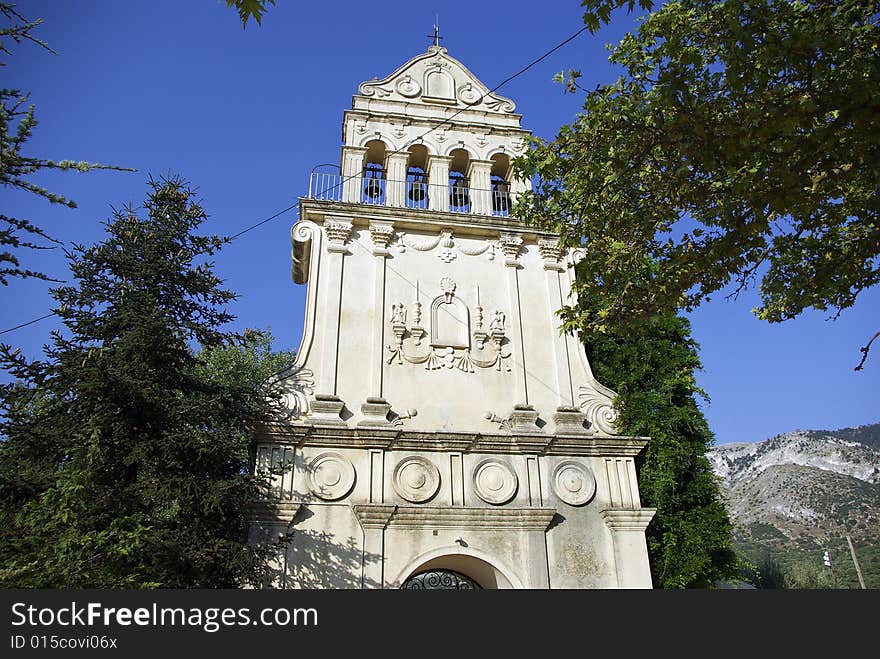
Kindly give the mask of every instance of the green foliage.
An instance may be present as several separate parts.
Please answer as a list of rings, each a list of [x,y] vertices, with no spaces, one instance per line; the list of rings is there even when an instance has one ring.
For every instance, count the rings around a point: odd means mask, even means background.
[[[135,171],[127,168],[70,160],[55,161],[24,155],[22,150],[37,124],[34,105],[28,103],[30,94],[14,89],[1,88],[0,93],[0,183],[3,187],[24,190],[40,196],[49,202],[75,208],[75,202],[34,183],[28,177],[42,170],[51,170],[85,172],[97,169],[110,169],[122,171]],[[15,251],[21,249],[51,249],[53,245],[41,244],[32,241],[40,239],[59,244],[30,220],[0,214],[0,284],[7,285],[10,277],[33,277],[50,280],[45,274],[23,267]],[[16,12],[12,5],[0,1],[0,15],[5,23],[0,29],[0,53],[10,55],[9,40],[18,43],[28,41],[52,52],[47,44],[32,34],[42,20],[29,21]]]
[[[265,383],[273,376],[291,365],[296,357],[294,351],[284,351],[276,352],[272,350],[273,336],[269,330],[258,330],[248,329],[235,343],[202,350],[199,354],[201,376],[208,380],[223,385],[238,383]]]
[[[799,560],[791,565],[784,573],[784,587],[790,589],[825,589],[834,587],[833,580],[828,570],[815,561]]]
[[[732,543],[732,527],[710,464],[705,455],[714,438],[696,402],[702,393],[696,386],[693,373],[701,366],[687,319],[673,316],[658,316],[624,334],[588,333],[582,335],[597,379],[619,392],[616,404],[620,410],[619,430],[622,434],[651,437],[639,466],[639,482],[643,505],[658,509],[646,532],[654,586],[665,588],[710,587],[720,581],[738,578],[739,561]]]
[[[653,11],[612,50],[610,60],[626,72],[616,81],[586,93],[582,113],[551,141],[535,139],[532,150],[515,162],[521,174],[538,178],[534,193],[523,196],[515,211],[522,219],[561,234],[568,244],[589,244],[583,264],[586,274],[577,283],[579,295],[597,302],[589,310],[568,310],[569,327],[620,333],[652,316],[691,309],[731,284],[735,294],[760,280],[759,318],[778,323],[811,308],[838,313],[852,306],[860,292],[880,281],[880,204],[877,173],[880,169],[880,32],[874,0],[799,1],[795,0],[673,0]],[[584,0],[586,24],[595,29],[618,7],[635,8],[635,0]],[[652,9],[652,1],[638,0],[638,7]],[[642,270],[645,260],[653,264],[651,271]]]
[[[226,0],[226,8],[235,7],[239,15],[243,28],[245,28],[250,17],[253,17],[257,24],[261,26],[262,15],[267,11],[269,5],[275,5],[275,0]]]
[[[784,565],[773,555],[764,551],[754,564],[745,569],[743,575],[747,581],[751,583],[756,587],[762,589],[778,589],[785,588],[785,583],[786,571]]]
[[[800,542],[789,540],[785,543],[765,541],[751,533],[751,537],[736,537],[736,546],[758,566],[759,571],[764,562],[776,565],[782,574],[782,584],[774,580],[771,586],[759,578],[754,583],[760,587],[773,588],[831,588],[858,589],[860,585],[846,538],[838,536],[820,541],[813,539]],[[880,589],[880,548],[876,533],[861,541],[853,540],[867,589]],[[823,562],[823,552],[829,550],[834,566],[834,576]]]
[[[0,362],[18,381],[0,388],[3,417],[0,450],[0,584],[4,587],[230,587],[262,583],[273,546],[251,547],[246,539],[248,509],[267,484],[248,472],[252,429],[268,417],[272,404],[258,379],[288,357],[268,357],[268,336],[256,332],[237,338],[221,330],[232,318],[223,308],[235,295],[224,289],[208,260],[225,242],[219,237],[194,234],[206,215],[184,182],[174,178],[154,181],[141,218],[131,208],[116,212],[103,242],[91,247],[76,246],[68,256],[75,283],[51,291],[67,332],[54,332],[43,360],[29,362],[8,346],[0,346]]]

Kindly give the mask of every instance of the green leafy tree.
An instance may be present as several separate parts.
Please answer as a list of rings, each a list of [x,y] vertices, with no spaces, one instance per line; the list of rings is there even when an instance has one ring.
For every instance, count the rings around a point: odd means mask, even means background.
[[[672,0],[655,9],[652,0],[638,0],[639,7],[649,10],[637,30],[611,49],[610,60],[624,70],[620,79],[585,93],[583,112],[551,141],[536,140],[534,149],[518,161],[521,172],[538,180],[534,194],[524,197],[517,213],[524,219],[558,232],[571,244],[589,243],[577,292],[598,302],[589,309],[569,309],[566,317],[571,327],[618,333],[653,315],[692,309],[722,289],[733,296],[759,281],[761,303],[754,313],[768,322],[781,322],[812,308],[838,315],[853,305],[861,292],[880,281],[880,94],[880,21],[875,0]],[[594,31],[620,6],[633,10],[637,0],[584,0],[586,24]],[[569,91],[578,91],[576,70],[560,76]],[[654,264],[650,272],[641,271],[645,258]],[[863,347],[862,368],[871,342]]]
[[[295,358],[295,351],[276,351],[272,349],[273,339],[272,331],[248,329],[235,343],[200,350],[199,356],[201,373],[207,378],[225,386],[233,384],[245,386],[262,385],[270,383],[274,376],[291,366]],[[256,394],[255,402],[262,406],[264,397],[266,393],[262,386],[255,389]]]
[[[237,338],[221,329],[233,318],[224,308],[235,296],[222,287],[209,259],[225,242],[219,237],[195,233],[207,216],[183,180],[170,178],[151,182],[141,218],[130,208],[115,213],[103,242],[91,247],[76,246],[69,256],[74,283],[51,291],[67,331],[54,333],[43,360],[30,362],[6,345],[0,348],[0,361],[17,381],[1,388],[3,442],[0,453],[0,585],[26,587],[231,587],[262,583],[277,547],[248,545],[246,536],[249,508],[268,484],[248,471],[252,430],[272,413],[272,401],[260,381],[265,370],[276,367],[266,356],[268,338],[252,333]]]
[[[813,560],[802,559],[795,562],[789,567],[784,576],[784,587],[791,589],[826,589],[837,587],[827,569]]]
[[[269,5],[275,6],[275,0],[226,0],[226,8],[234,7],[238,13],[243,27],[245,28],[250,17],[254,18],[258,25],[261,25],[262,16],[268,9]]]
[[[734,549],[732,525],[711,466],[705,454],[715,440],[698,405],[698,397],[703,395],[694,380],[694,372],[701,367],[696,344],[691,337],[689,323],[685,318],[668,315],[656,317],[624,333],[588,333],[583,336],[596,378],[619,392],[615,404],[620,411],[619,430],[622,434],[651,437],[639,463],[639,484],[643,505],[658,508],[646,532],[652,575],[655,586],[665,588],[711,587],[720,581],[737,580],[742,564]]]
[[[75,202],[61,195],[53,193],[32,181],[30,177],[40,171],[51,170],[85,172],[97,169],[111,169],[121,171],[135,171],[127,168],[80,161],[63,160],[57,161],[27,155],[22,151],[38,123],[35,117],[35,106],[29,103],[29,94],[16,89],[0,88],[0,183],[5,188],[18,189],[33,193],[51,203],[76,208]],[[17,252],[22,249],[50,249],[60,243],[29,219],[12,217],[0,211],[0,284],[7,285],[12,277],[34,277],[51,281],[47,275],[22,265]],[[0,29],[0,54],[11,56],[10,43],[30,42],[54,54],[46,43],[33,34],[43,20],[28,20],[16,11],[14,6],[0,1],[0,16],[4,22]],[[6,62],[0,62],[0,67],[6,66]]]

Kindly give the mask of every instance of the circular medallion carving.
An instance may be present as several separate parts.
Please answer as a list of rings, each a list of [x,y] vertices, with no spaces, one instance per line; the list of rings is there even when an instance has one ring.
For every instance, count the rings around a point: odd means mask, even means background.
[[[408,76],[399,80],[396,85],[397,91],[402,95],[406,97],[414,97],[421,93],[421,88],[419,84],[409,76]]]
[[[472,83],[468,83],[459,90],[459,99],[466,104],[471,105],[475,104],[482,100],[482,95],[479,91],[474,89]]]
[[[515,495],[518,485],[518,480],[516,474],[508,465],[493,459],[487,459],[478,464],[474,472],[474,484],[477,495],[486,502],[496,505],[506,503]]]
[[[574,506],[579,506],[588,502],[594,495],[596,491],[596,480],[591,470],[586,466],[574,461],[561,462],[554,470],[551,481],[555,494],[564,502]]]
[[[415,503],[425,502],[433,497],[439,489],[440,479],[439,471],[433,463],[423,457],[413,456],[400,461],[395,468],[392,479],[392,484],[395,490],[403,499]]]
[[[307,466],[307,483],[310,491],[319,498],[330,501],[339,499],[347,495],[351,490],[355,481],[355,471],[350,461],[341,454],[333,452],[325,452],[314,457]]]

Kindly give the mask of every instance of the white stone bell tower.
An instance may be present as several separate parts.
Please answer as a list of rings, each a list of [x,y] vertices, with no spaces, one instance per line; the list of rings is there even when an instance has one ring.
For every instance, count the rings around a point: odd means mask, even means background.
[[[344,115],[341,167],[333,173],[313,172],[293,233],[293,281],[308,285],[305,328],[296,363],[274,383],[285,392],[286,407],[260,437],[256,450],[257,468],[278,468],[272,497],[257,507],[251,534],[256,541],[290,531],[294,539],[278,564],[278,587],[388,588],[445,586],[495,588],[649,588],[651,584],[644,531],[655,511],[641,507],[634,460],[648,440],[615,435],[613,393],[595,380],[578,338],[560,333],[557,310],[572,300],[571,284],[578,251],[561,249],[556,236],[527,227],[509,214],[513,200],[530,184],[512,177],[510,163],[527,145],[513,101],[491,93],[468,69],[436,44],[385,78],[362,83]]]

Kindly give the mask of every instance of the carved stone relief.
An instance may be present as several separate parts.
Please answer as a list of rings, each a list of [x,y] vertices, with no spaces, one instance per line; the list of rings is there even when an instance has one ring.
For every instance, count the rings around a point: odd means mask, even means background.
[[[586,466],[574,461],[565,461],[556,466],[552,474],[551,483],[555,493],[564,502],[573,506],[581,506],[591,500],[596,491],[596,480],[591,470]]]
[[[480,498],[488,503],[499,505],[506,503],[515,495],[518,487],[518,479],[514,471],[506,463],[490,458],[479,463],[475,469],[473,477],[475,491]]]
[[[613,405],[612,397],[594,388],[581,386],[579,390],[580,408],[584,413],[591,427],[596,429],[605,434],[613,435],[617,433],[616,422],[619,416]]]
[[[351,491],[355,481],[355,469],[349,460],[341,454],[333,452],[324,452],[314,457],[306,467],[307,483],[310,491],[320,499],[331,501],[343,498]]]
[[[494,260],[497,248],[497,241],[486,241],[475,246],[464,244],[457,244],[451,230],[442,230],[437,237],[420,239],[407,236],[402,232],[398,236],[397,244],[399,252],[404,254],[407,248],[413,249],[417,251],[428,252],[433,250],[439,246],[441,248],[437,255],[439,259],[448,264],[456,259],[459,253],[469,256],[478,256],[486,254],[488,260]]]
[[[475,372],[475,368],[494,368],[498,370],[511,370],[508,360],[511,355],[505,329],[506,315],[500,310],[495,310],[487,332],[483,326],[483,310],[479,303],[479,290],[477,286],[477,304],[474,309],[475,327],[471,333],[471,310],[461,298],[455,295],[456,283],[449,277],[443,277],[440,282],[442,294],[433,299],[430,309],[430,339],[426,346],[421,342],[427,331],[421,326],[421,303],[417,299],[413,304],[413,325],[407,326],[407,308],[401,301],[391,304],[390,323],[395,342],[386,346],[390,354],[386,363],[403,364],[404,360],[413,364],[425,364],[426,370],[455,369],[470,373]]]
[[[328,250],[334,251],[333,248],[343,247],[348,240],[352,230],[352,223],[348,221],[338,220],[327,220],[324,225],[325,230],[328,240]]]
[[[271,378],[266,384],[271,394],[276,419],[280,421],[289,421],[309,413],[309,397],[313,394],[314,384],[314,375],[311,370],[298,366],[294,366]]]
[[[399,496],[408,501],[415,503],[422,503],[428,501],[437,493],[440,483],[440,473],[436,466],[430,461],[423,457],[413,456],[400,461],[394,470],[392,477],[392,485]]]

